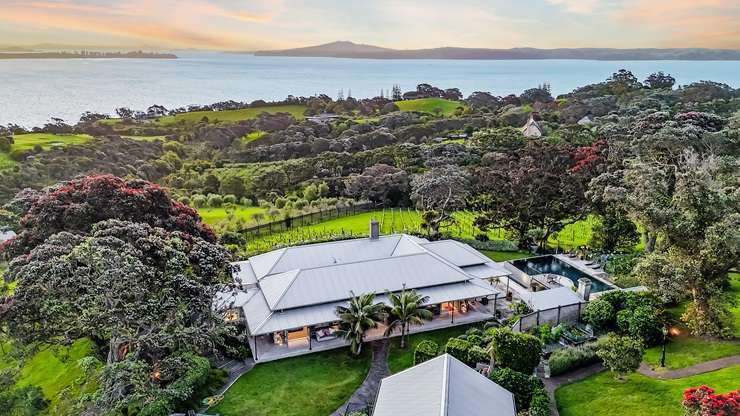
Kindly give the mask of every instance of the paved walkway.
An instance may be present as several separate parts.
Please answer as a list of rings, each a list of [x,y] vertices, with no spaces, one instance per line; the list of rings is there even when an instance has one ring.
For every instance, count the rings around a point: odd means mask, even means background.
[[[736,355],[734,356],[726,357],[719,359],[700,363],[689,367],[673,370],[666,370],[656,371],[650,368],[650,366],[643,361],[639,367],[638,372],[646,376],[658,379],[674,379],[687,377],[717,370],[734,365],[740,364],[740,355]]]
[[[390,374],[387,361],[389,347],[390,343],[388,338],[374,341],[370,344],[372,349],[372,363],[367,375],[361,386],[357,389],[350,399],[337,409],[331,416],[343,416],[347,413],[357,410],[361,410],[373,404],[377,395],[380,385],[382,379]]]

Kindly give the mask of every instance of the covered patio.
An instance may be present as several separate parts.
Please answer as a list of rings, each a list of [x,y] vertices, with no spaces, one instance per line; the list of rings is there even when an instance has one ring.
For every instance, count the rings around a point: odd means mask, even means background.
[[[249,344],[256,362],[264,362],[321,351],[339,348],[347,346],[348,342],[332,333],[338,328],[338,321],[328,323],[302,327],[289,330],[281,330],[249,337]],[[434,314],[433,319],[421,325],[411,326],[409,330],[411,334],[490,320],[494,317],[494,307],[501,307],[504,300],[495,295],[492,299],[483,300],[483,298],[458,300],[429,305]],[[367,331],[365,340],[370,341],[383,338],[387,326],[382,322],[378,327]],[[401,331],[395,331],[391,336],[399,336]]]

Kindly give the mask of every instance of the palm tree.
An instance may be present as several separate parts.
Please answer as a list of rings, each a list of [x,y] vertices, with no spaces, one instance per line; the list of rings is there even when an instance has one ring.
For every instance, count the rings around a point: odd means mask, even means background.
[[[383,303],[374,303],[375,297],[374,293],[367,293],[356,296],[352,292],[352,297],[349,301],[347,306],[337,306],[336,313],[342,322],[338,334],[350,342],[351,351],[356,355],[360,354],[366,331],[377,326],[378,322],[382,321],[386,317]]]
[[[405,348],[405,337],[411,324],[423,324],[423,320],[431,320],[433,316],[432,312],[420,306],[429,300],[428,296],[421,296],[413,290],[407,291],[405,289],[399,294],[388,293],[387,296],[391,303],[390,315],[393,317],[385,332],[385,336],[389,336],[395,329],[400,328],[401,332],[401,348]]]

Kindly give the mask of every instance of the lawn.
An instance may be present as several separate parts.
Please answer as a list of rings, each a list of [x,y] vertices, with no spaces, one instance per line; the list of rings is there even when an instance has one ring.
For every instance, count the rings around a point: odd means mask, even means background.
[[[666,346],[666,367],[669,369],[675,369],[687,367],[703,362],[734,355],[740,354],[740,341],[708,339],[693,337],[686,335],[682,335],[670,341]],[[654,369],[659,370],[662,346],[656,346],[646,350],[644,360]]]
[[[326,416],[341,406],[361,384],[366,376],[370,363],[370,350],[366,347],[360,358],[352,357],[347,348],[322,352],[260,364],[240,378],[226,393],[223,401],[217,406],[209,410],[208,414],[219,414],[223,416],[249,415],[250,416]]]
[[[16,163],[13,159],[11,159],[9,154],[4,152],[0,152],[0,170],[7,169],[14,167]]]
[[[466,107],[464,103],[457,101],[448,100],[440,98],[425,98],[421,99],[397,101],[395,103],[401,111],[414,111],[434,114],[436,109],[440,109],[441,110],[440,114],[446,116],[450,116],[454,114],[455,110],[459,107]]]
[[[41,388],[45,396],[50,402],[50,414],[64,414],[62,407],[69,404],[62,401],[62,394],[71,397],[77,397],[81,394],[93,391],[96,387],[95,380],[86,380],[82,370],[78,365],[78,359],[95,354],[93,343],[85,338],[77,341],[68,347],[54,347],[43,349],[22,363],[18,362],[9,354],[13,346],[6,342],[0,344],[0,369],[11,367],[20,367],[16,383],[18,387],[33,385]]]
[[[227,208],[223,207],[217,208],[200,208],[197,210],[203,221],[209,225],[214,225],[227,218],[228,215]],[[256,213],[262,213],[266,211],[266,208],[256,207],[251,207],[239,206],[234,209],[234,217],[242,219],[249,224],[255,223],[253,222],[252,215]]]
[[[88,135],[62,135],[43,133],[31,133],[27,134],[13,135],[14,143],[12,146],[11,150],[28,150],[32,149],[37,145],[41,146],[43,150],[48,150],[54,147],[62,147],[70,145],[82,144],[87,142],[93,137]]]
[[[266,133],[267,132],[259,131],[254,131],[244,136],[241,140],[242,144],[247,144],[255,141],[263,137]]]
[[[419,343],[424,340],[430,340],[436,343],[443,349],[449,338],[456,337],[466,332],[470,327],[481,327],[483,323],[476,323],[450,327],[438,330],[413,334],[408,337],[408,342],[406,348],[400,349],[400,337],[395,337],[391,339],[391,346],[389,352],[388,361],[389,369],[394,373],[413,366],[413,362],[414,350]]]
[[[519,259],[533,256],[533,254],[528,252],[522,251],[510,252],[496,251],[480,250],[482,253],[494,261],[498,262],[502,262],[511,260],[515,260]]]
[[[170,125],[182,121],[188,121],[197,122],[207,117],[210,122],[221,121],[228,121],[233,122],[257,118],[259,114],[266,112],[272,114],[282,112],[286,112],[291,114],[297,119],[303,119],[306,107],[301,105],[282,105],[278,106],[271,106],[250,108],[235,110],[227,110],[215,112],[213,111],[200,111],[177,114],[173,116],[167,116],[156,119],[156,123],[160,125]]]
[[[709,386],[720,392],[727,392],[738,388],[738,380],[740,380],[740,365],[727,368],[682,379],[668,380],[656,380],[636,373],[629,376],[626,382],[615,381],[610,372],[605,371],[580,381],[560,387],[555,392],[558,409],[561,416],[611,416],[617,414],[621,416],[674,416],[683,414],[681,403],[683,389],[704,384]]]

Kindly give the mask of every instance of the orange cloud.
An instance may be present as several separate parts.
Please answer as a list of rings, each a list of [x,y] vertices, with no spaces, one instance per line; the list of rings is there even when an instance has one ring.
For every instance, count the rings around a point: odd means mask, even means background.
[[[240,10],[232,10],[199,0],[184,0],[157,3],[139,0],[125,0],[118,3],[112,3],[103,5],[81,4],[70,1],[36,1],[31,3],[15,2],[5,5],[0,16],[0,20],[27,25],[33,27],[45,27],[76,31],[84,33],[105,34],[127,38],[140,39],[163,46],[184,47],[202,47],[227,49],[244,48],[244,42],[235,34],[220,28],[218,18],[244,22],[267,22],[273,17],[269,14],[261,14]]]
[[[612,16],[616,21],[633,25],[642,25],[664,34],[665,41],[663,46],[684,47],[690,46],[701,47],[714,47],[736,49],[740,49],[740,3],[736,0],[700,0],[642,1],[632,0],[624,4],[622,8],[615,11]]]

